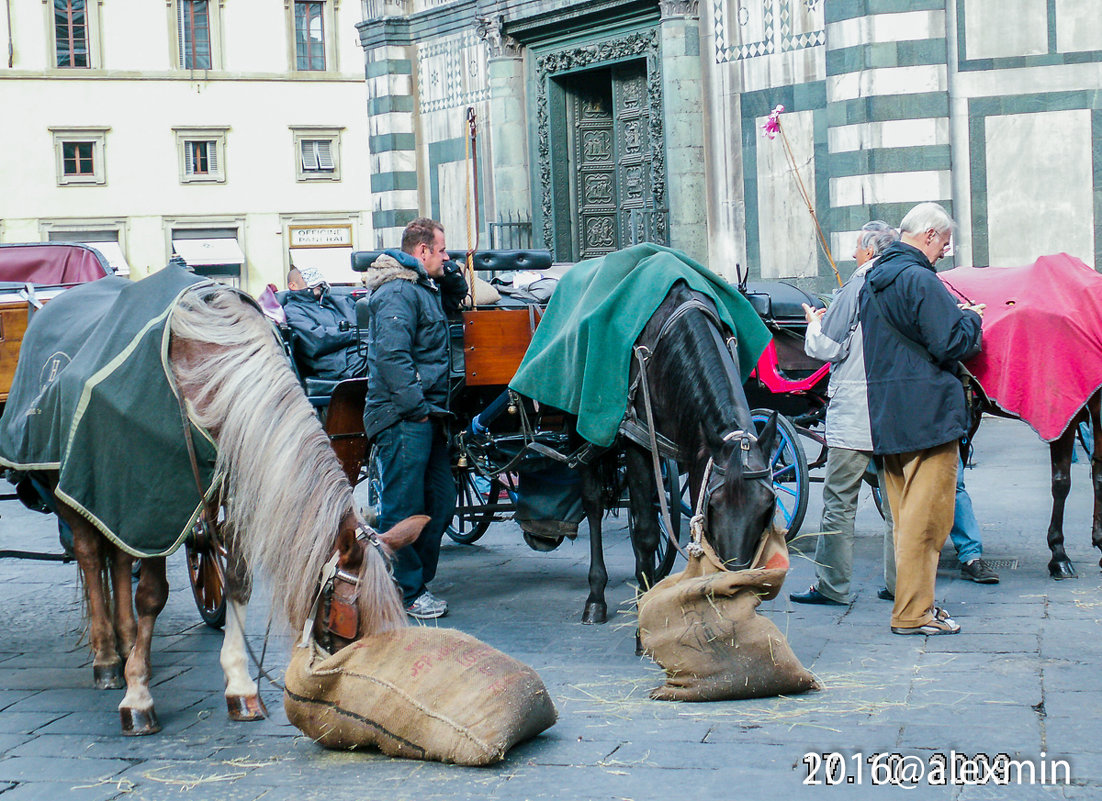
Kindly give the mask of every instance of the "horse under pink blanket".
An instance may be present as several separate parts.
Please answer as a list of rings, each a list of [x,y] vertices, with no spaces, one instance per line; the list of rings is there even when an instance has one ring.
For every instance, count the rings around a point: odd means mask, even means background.
[[[987,304],[982,323],[983,348],[980,354],[966,364],[990,399],[1000,408],[1024,420],[1046,441],[1056,440],[1102,384],[1102,276],[1078,259],[1064,253],[1040,258],[1032,265],[1009,268],[958,268],[938,275],[957,299]]]

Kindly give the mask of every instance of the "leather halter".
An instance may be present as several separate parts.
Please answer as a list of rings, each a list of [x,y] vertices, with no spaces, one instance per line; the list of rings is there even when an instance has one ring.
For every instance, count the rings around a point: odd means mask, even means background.
[[[321,569],[318,581],[318,592],[303,628],[300,647],[304,646],[316,635],[319,645],[331,652],[338,650],[356,640],[359,635],[359,603],[360,581],[359,576],[344,569],[339,564],[340,553],[335,549],[330,558]],[[356,529],[356,541],[369,543],[385,556],[382,544],[374,530],[358,525]],[[324,622],[318,626],[319,613]]]

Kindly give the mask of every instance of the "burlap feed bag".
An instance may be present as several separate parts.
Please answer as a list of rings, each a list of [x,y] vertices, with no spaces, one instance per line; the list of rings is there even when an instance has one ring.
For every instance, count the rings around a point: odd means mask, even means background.
[[[658,700],[703,701],[764,697],[804,692],[819,687],[813,676],[800,664],[784,636],[771,621],[755,612],[761,601],[773,598],[780,592],[789,564],[783,530],[772,529],[765,534],[751,569],[728,571],[705,540],[702,544],[704,554],[691,556],[686,569],[659,582],[639,599],[639,631],[643,648],[667,673],[666,683],[652,691],[651,697]]]
[[[544,731],[556,722],[557,713],[540,677],[533,669],[470,636],[454,630],[412,626],[361,639],[331,656],[313,643],[295,649],[285,677],[285,708],[289,721],[324,747],[339,749],[377,748],[387,755],[476,766],[499,762],[509,748]]]

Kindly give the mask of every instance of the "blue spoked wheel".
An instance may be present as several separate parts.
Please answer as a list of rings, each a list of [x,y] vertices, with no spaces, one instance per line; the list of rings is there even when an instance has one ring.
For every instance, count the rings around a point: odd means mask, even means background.
[[[787,529],[786,541],[791,541],[798,533],[806,512],[809,489],[809,468],[796,428],[784,415],[777,413],[777,432],[770,458],[774,488],[777,500],[774,522],[777,526]],[[756,429],[760,432],[774,411],[766,409],[754,409],[751,413]]]

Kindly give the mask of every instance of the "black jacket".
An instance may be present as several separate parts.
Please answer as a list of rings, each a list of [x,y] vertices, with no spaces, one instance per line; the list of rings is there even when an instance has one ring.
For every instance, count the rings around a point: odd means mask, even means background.
[[[355,328],[355,303],[348,295],[334,295],[327,289],[319,298],[315,298],[312,289],[290,291],[284,305],[288,324],[294,333],[295,360],[304,375],[333,380],[340,380],[364,375],[366,366]],[[343,322],[345,330],[341,330]]]
[[[976,312],[961,310],[922,251],[898,241],[885,250],[867,278],[861,294],[859,317],[862,329],[873,450],[877,454],[896,454],[921,450],[958,440],[968,432],[968,422],[963,388],[956,374],[956,362],[979,353],[981,342],[981,318]],[[885,317],[905,336],[926,348],[936,364],[903,343],[885,321]],[[879,308],[870,303],[869,292],[876,292]]]
[[[372,292],[365,302],[367,306],[368,388],[364,414],[365,433],[369,439],[400,420],[418,420],[429,415],[447,413],[449,361],[448,328],[438,287],[427,275],[418,260],[399,251],[379,257],[365,274],[365,283]]]

